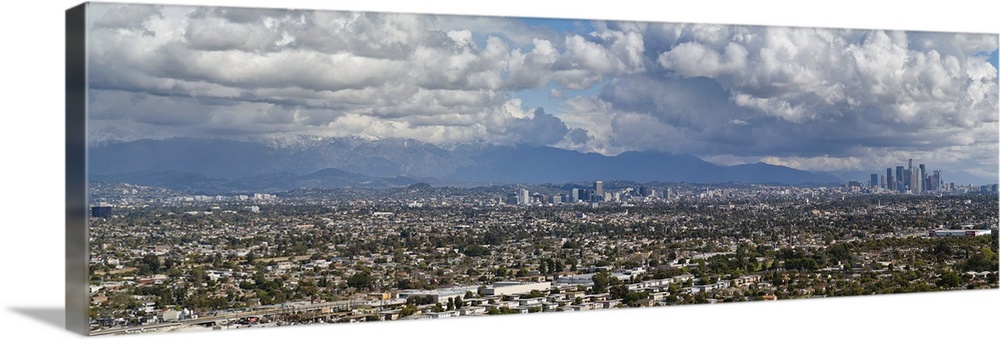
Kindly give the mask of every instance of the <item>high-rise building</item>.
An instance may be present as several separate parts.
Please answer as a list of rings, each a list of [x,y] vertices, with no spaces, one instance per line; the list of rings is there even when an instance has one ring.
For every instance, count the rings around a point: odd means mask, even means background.
[[[604,194],[603,181],[595,181],[593,190],[595,195],[603,196]]]
[[[571,192],[570,202],[574,203],[579,202],[581,197],[580,194],[580,189],[576,188],[573,188]]]
[[[920,187],[920,192],[929,191],[927,183],[928,175],[924,164],[920,164],[919,167],[920,177],[919,175]]]
[[[913,164],[912,159],[909,159],[908,164],[906,178],[907,178],[908,188],[911,193],[916,191],[916,187],[915,178],[918,178],[915,173],[916,169],[913,168]]]
[[[916,167],[918,168],[914,168],[914,172],[911,176],[912,187],[911,188],[911,192],[916,193],[921,193],[923,190],[923,174],[920,167]]]
[[[525,189],[521,189],[519,197],[519,203],[522,205],[529,205],[531,202],[531,198],[529,190]]]
[[[106,218],[111,217],[112,213],[112,206],[98,205],[100,206],[93,206],[91,209],[91,216],[95,218]]]
[[[933,181],[933,186],[934,186],[933,190],[938,191],[942,191],[943,184],[943,180],[941,178],[941,170],[935,170],[933,176],[934,180]]]
[[[504,201],[506,204],[515,205],[519,204],[520,199],[520,195],[517,193],[512,193],[507,195]]]
[[[891,167],[886,169],[886,174],[885,176],[886,180],[886,184],[885,189],[890,190],[895,190],[894,179],[892,172],[892,168]]]
[[[897,183],[896,188],[896,190],[901,192],[905,190],[904,186],[907,182],[908,183],[905,177],[904,176],[904,171],[903,166],[897,166],[896,169],[896,174],[895,179]]]
[[[878,174],[874,173],[872,174],[870,174],[870,179],[869,184],[870,188],[874,188],[878,186],[879,186],[879,178]]]

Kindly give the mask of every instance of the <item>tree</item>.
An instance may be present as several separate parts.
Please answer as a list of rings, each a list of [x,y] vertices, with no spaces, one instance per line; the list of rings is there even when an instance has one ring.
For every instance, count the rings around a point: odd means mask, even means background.
[[[371,288],[372,282],[370,274],[367,270],[353,274],[347,281],[348,286],[358,289],[367,289]]]
[[[591,288],[594,293],[602,293],[606,292],[609,286],[613,284],[617,284],[619,280],[611,275],[605,271],[601,271],[592,276],[593,285]]]
[[[946,287],[958,287],[961,283],[961,279],[956,273],[952,272],[948,272],[943,274],[937,283],[939,286]]]
[[[256,254],[252,251],[249,251],[245,257],[245,261],[244,263],[248,265],[253,265],[255,261],[257,258]]]
[[[147,254],[141,259],[137,265],[138,271],[140,275],[145,275],[154,274],[159,272],[161,267],[159,257],[153,254]]]
[[[463,254],[470,257],[476,257],[490,254],[490,250],[485,247],[477,245],[470,245],[463,250]]]
[[[417,311],[417,307],[415,305],[411,304],[407,304],[402,307],[400,314],[400,317],[405,317],[411,315],[412,315]]]
[[[544,297],[545,295],[546,294],[538,290],[532,290],[525,296],[528,298],[535,298]]]
[[[624,298],[629,291],[625,284],[619,284],[610,287],[609,289],[610,297],[613,299],[620,299]]]

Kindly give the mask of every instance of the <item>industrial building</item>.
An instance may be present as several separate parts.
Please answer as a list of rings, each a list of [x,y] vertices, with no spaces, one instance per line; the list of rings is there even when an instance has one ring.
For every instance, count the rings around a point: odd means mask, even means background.
[[[495,295],[513,295],[526,294],[534,290],[545,292],[551,288],[551,282],[545,282],[523,283],[521,282],[497,282],[492,285],[480,289],[480,293],[485,296]]]
[[[467,292],[476,293],[480,286],[474,286],[470,285],[468,286],[459,286],[455,287],[431,290],[403,290],[397,295],[402,299],[406,299],[410,297],[423,296],[431,297],[435,302],[442,303],[447,302],[448,298],[464,297]]]
[[[930,232],[928,236],[937,237],[946,237],[969,236],[977,236],[992,235],[992,230],[985,229],[965,230],[949,230],[935,230]]]

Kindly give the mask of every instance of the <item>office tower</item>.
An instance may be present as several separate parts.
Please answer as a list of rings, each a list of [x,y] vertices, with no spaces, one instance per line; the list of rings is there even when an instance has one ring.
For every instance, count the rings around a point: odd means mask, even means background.
[[[869,184],[870,188],[874,188],[878,186],[879,184],[879,179],[878,174],[872,173],[874,174],[870,174],[870,179]]]
[[[897,166],[896,169],[896,173],[895,180],[897,181],[896,190],[900,192],[904,190],[904,186],[906,182],[907,183],[904,177],[904,175],[903,166]]]
[[[892,168],[891,167],[886,169],[886,174],[885,176],[886,180],[886,184],[885,188],[888,190],[895,190],[894,179],[892,172]]]
[[[894,191],[896,191],[896,178],[892,176],[892,168],[885,168],[885,188]]]
[[[519,204],[520,196],[516,193],[511,193],[513,194],[508,194],[505,199],[505,204],[515,205]]]
[[[637,192],[638,196],[640,197],[644,197],[648,196],[648,194],[646,190],[646,187],[642,186],[639,186]]]
[[[935,170],[934,173],[934,182],[933,180],[934,186],[934,190],[940,191],[942,190],[943,182],[941,178],[941,171],[939,170]]]
[[[91,216],[95,218],[106,218],[111,217],[112,213],[112,206],[107,206],[102,205],[98,206],[93,206],[91,209]]]
[[[529,190],[525,189],[521,189],[519,200],[521,205],[529,205],[531,202],[531,198]]]
[[[595,181],[594,184],[594,194],[596,195],[603,196],[604,194],[603,182],[601,181]]]
[[[573,188],[571,194],[571,199],[570,197],[571,202],[575,203],[580,201],[580,189],[576,188]]]
[[[908,164],[906,177],[906,181],[908,186],[908,190],[911,192],[915,192],[916,188],[915,178],[919,177],[915,174],[916,169],[913,168],[913,164],[912,159],[909,159]]]
[[[886,179],[885,175],[880,175],[879,182],[879,186],[881,189],[885,189],[887,188]]]
[[[927,183],[928,175],[924,164],[920,164],[919,166],[920,178],[919,176],[920,186],[920,192],[929,191]]]
[[[912,190],[916,193],[920,193],[923,192],[923,181],[922,179],[924,175],[921,168],[918,167],[914,169],[915,173],[912,179],[914,183],[914,190]]]

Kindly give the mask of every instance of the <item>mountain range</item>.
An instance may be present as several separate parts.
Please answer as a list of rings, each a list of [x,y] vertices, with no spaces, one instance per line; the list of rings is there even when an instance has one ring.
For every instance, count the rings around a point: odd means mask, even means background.
[[[670,154],[650,151],[628,152],[612,156],[541,146],[512,146],[460,145],[447,149],[432,144],[403,139],[323,138],[300,137],[281,139],[264,139],[241,141],[221,139],[174,138],[161,140],[139,140],[91,145],[88,150],[89,175],[92,181],[123,182],[192,191],[278,191],[300,188],[355,187],[377,188],[403,186],[421,182],[442,185],[533,184],[609,180],[709,183],[773,183],[797,185],[838,185],[844,182],[835,176],[762,163],[722,166],[710,163],[691,155]]]

